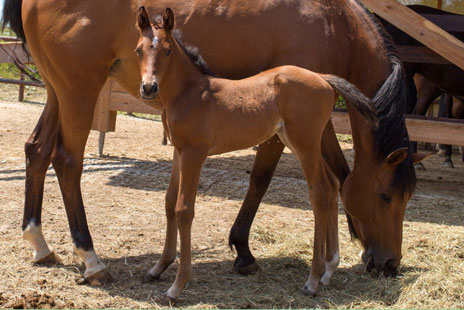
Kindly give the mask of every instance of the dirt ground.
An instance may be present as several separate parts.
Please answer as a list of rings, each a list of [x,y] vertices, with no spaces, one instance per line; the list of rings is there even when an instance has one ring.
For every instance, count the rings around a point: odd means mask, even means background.
[[[244,277],[233,272],[232,263],[235,256],[227,246],[228,233],[246,192],[254,155],[252,149],[209,158],[203,169],[193,228],[193,279],[179,299],[177,306],[191,308],[464,308],[464,166],[459,155],[454,155],[455,169],[442,168],[439,156],[433,156],[425,161],[427,171],[418,171],[418,189],[408,205],[404,227],[403,256],[399,277],[386,279],[366,273],[358,255],[361,247],[351,242],[341,204],[339,217],[341,262],[329,287],[321,288],[316,298],[305,297],[299,291],[307,278],[311,262],[314,220],[309,203],[306,185],[295,157],[286,150],[251,231],[251,247],[262,269],[255,275]],[[45,238],[63,260],[63,266],[32,266],[32,249],[21,237],[25,165],[23,150],[25,141],[35,125],[43,108],[43,104],[0,101],[0,307],[31,308],[158,308],[160,297],[174,280],[177,267],[177,261],[164,273],[160,281],[142,285],[141,278],[160,256],[164,242],[165,222],[163,199],[167,187],[171,166],[172,146],[161,146],[162,126],[159,122],[122,115],[118,116],[116,132],[107,134],[104,158],[97,156],[98,133],[92,131],[86,148],[82,186],[88,221],[96,250],[116,279],[114,283],[101,287],[93,287],[82,284],[83,266],[72,254],[72,245],[64,208],[54,171],[51,167],[46,176],[43,215],[43,227]],[[346,156],[351,159],[353,154],[350,144],[342,143]],[[3,94],[0,100],[13,99]]]

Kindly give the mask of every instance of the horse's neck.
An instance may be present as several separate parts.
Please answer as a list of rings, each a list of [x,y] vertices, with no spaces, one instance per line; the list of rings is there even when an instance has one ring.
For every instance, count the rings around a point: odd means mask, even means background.
[[[169,65],[165,70],[166,71],[161,81],[159,81],[160,85],[160,96],[164,104],[172,103],[177,98],[184,93],[186,93],[187,89],[196,82],[207,78],[198,70],[192,62],[190,58],[178,43],[173,39],[174,43],[172,47],[171,58]]]

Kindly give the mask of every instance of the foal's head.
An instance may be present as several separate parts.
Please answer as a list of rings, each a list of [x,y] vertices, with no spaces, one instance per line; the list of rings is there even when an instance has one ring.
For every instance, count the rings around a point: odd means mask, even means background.
[[[172,47],[175,43],[171,33],[174,27],[174,15],[171,9],[167,8],[164,13],[160,24],[151,24],[145,8],[141,6],[137,13],[137,27],[140,32],[140,37],[135,51],[139,57],[142,79],[140,87],[140,91],[142,98],[150,100],[155,98],[158,92],[158,80],[163,74],[169,63],[171,51]]]

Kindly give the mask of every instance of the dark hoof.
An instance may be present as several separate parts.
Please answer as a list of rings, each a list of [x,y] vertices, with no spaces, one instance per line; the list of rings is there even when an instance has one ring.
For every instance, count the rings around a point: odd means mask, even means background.
[[[316,292],[311,291],[306,285],[301,289],[301,293],[306,296],[312,297],[313,298],[317,296],[316,293]]]
[[[62,264],[62,262],[58,255],[53,251],[51,253],[35,262],[34,261],[34,265],[49,265],[58,264]]]
[[[420,171],[426,171],[426,169],[423,163],[418,163],[413,166],[415,166],[415,170]]]
[[[443,163],[443,167],[448,168],[454,168],[454,163],[453,165],[452,161],[444,161]]]
[[[250,264],[242,267],[240,263],[234,264],[234,269],[238,274],[245,275],[251,275],[256,273],[260,268],[258,264],[257,264],[255,260],[254,262]]]
[[[177,301],[176,298],[170,297],[166,292],[161,299],[160,302],[160,304],[163,306],[167,306],[171,307],[175,306]]]
[[[101,286],[110,283],[114,281],[114,279],[106,268],[96,273],[86,277],[85,280],[86,283],[92,286]]]
[[[148,271],[144,276],[142,280],[142,283],[149,283],[155,281],[159,279],[159,276],[155,276],[151,275]]]

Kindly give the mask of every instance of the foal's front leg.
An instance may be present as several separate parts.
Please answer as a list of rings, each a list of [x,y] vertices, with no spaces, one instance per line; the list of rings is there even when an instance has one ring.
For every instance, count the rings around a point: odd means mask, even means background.
[[[174,151],[172,173],[165,199],[165,207],[167,222],[166,237],[163,252],[160,259],[156,265],[147,272],[143,279],[144,283],[150,282],[159,278],[161,274],[165,271],[176,258],[177,234],[177,227],[175,209],[179,188],[179,174],[180,164],[178,152],[176,148]]]
[[[191,228],[194,215],[194,207],[201,169],[204,162],[207,156],[207,150],[189,148],[186,150],[179,150],[180,173],[179,184],[179,188],[175,210],[176,221],[180,236],[180,244],[181,248],[180,263],[175,281],[166,293],[166,297],[173,302],[180,294],[185,286],[191,280]]]

